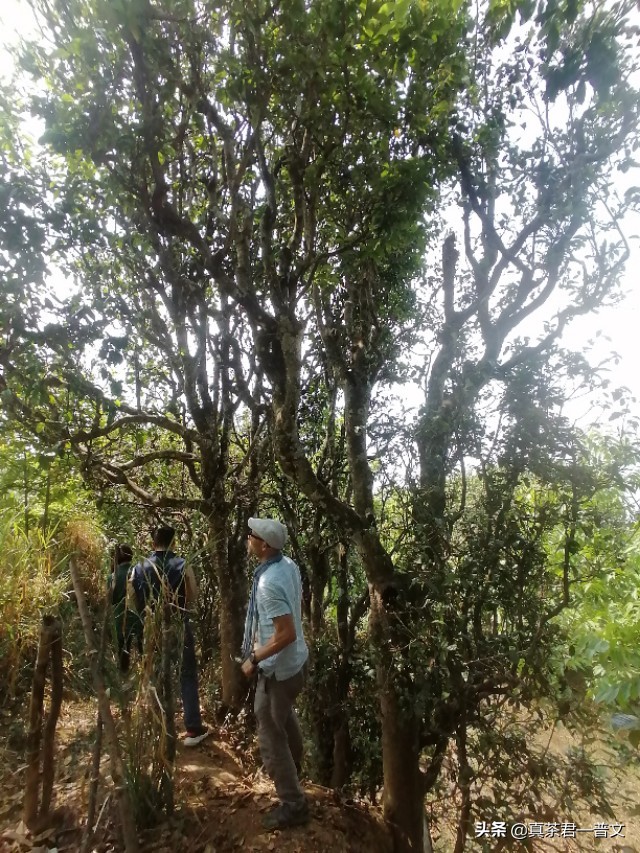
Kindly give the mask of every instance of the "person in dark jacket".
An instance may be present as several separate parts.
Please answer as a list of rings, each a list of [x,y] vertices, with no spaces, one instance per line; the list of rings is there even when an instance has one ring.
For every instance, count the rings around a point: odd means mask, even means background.
[[[130,576],[139,612],[143,613],[147,606],[153,608],[162,595],[165,601],[179,612],[183,620],[184,636],[180,676],[184,723],[186,731],[184,741],[185,746],[196,746],[208,736],[209,732],[202,722],[199,697],[197,664],[193,631],[189,619],[189,612],[197,600],[198,590],[193,568],[186,566],[186,561],[171,550],[176,531],[172,527],[162,526],[155,529],[152,537],[154,550],[149,556],[134,566]]]
[[[143,625],[142,620],[138,612],[127,607],[127,583],[130,572],[133,553],[131,546],[127,544],[117,544],[114,549],[112,572],[110,579],[110,585],[112,592],[112,602],[120,669],[124,674],[129,670],[132,646],[135,645],[139,653],[142,654],[142,645]]]

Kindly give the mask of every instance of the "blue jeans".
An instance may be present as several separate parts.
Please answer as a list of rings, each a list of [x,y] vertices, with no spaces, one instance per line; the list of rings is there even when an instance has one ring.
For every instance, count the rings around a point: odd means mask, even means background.
[[[184,629],[183,650],[180,678],[184,725],[186,730],[198,733],[202,727],[202,723],[199,696],[197,663],[195,649],[195,640],[188,616],[185,616],[183,625]]]

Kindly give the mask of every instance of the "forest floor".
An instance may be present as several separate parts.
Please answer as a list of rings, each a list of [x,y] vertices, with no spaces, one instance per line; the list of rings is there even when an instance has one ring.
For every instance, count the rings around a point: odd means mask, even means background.
[[[391,853],[390,837],[379,808],[366,803],[344,799],[331,790],[305,780],[304,785],[311,807],[311,821],[307,826],[283,832],[263,831],[260,818],[275,802],[272,784],[256,766],[254,756],[229,728],[215,727],[210,737],[196,748],[179,747],[177,759],[175,816],[171,819],[141,833],[143,853],[229,853],[233,851],[293,853]],[[64,707],[57,732],[55,803],[56,823],[35,838],[27,832],[21,820],[25,765],[22,721],[14,713],[0,710],[0,776],[0,852],[63,853],[79,850],[87,805],[91,751],[95,733],[95,708],[90,703],[68,702]],[[629,767],[617,764],[610,751],[605,750],[602,757],[616,789],[615,822],[624,825],[623,836],[597,838],[585,832],[575,840],[557,839],[531,842],[531,851],[598,851],[602,853],[640,853],[640,775],[638,762]],[[122,850],[116,829],[115,808],[104,784],[102,790],[94,853],[109,853]],[[438,853],[451,853],[456,836],[443,811],[434,825],[434,850]],[[612,819],[579,813],[561,818],[574,821],[578,827],[594,826],[597,821],[613,823]],[[572,736],[560,727],[554,733],[554,749],[565,750],[572,744]],[[514,849],[497,841],[485,841],[484,849]],[[108,780],[108,760],[103,758],[102,776]],[[467,849],[479,849],[479,844],[470,837]]]
[[[179,745],[177,758],[175,815],[171,820],[141,833],[142,851],[158,853],[228,853],[232,851],[300,853],[391,853],[390,839],[379,808],[338,797],[333,791],[308,781],[303,782],[311,807],[311,820],[307,826],[281,832],[269,832],[261,828],[261,817],[276,802],[272,784],[230,730],[218,726],[205,741],[193,749]],[[81,825],[87,812],[91,750],[95,734],[95,710],[86,703],[72,703],[65,706],[58,725],[55,797],[56,824],[38,836],[30,836],[21,820],[24,777],[24,750],[10,747],[16,743],[14,716],[0,713],[0,743],[9,743],[0,752],[0,851],[19,851],[68,853],[78,850],[81,842]],[[109,801],[98,821],[97,839],[92,849],[98,853],[122,850],[115,828],[115,809]],[[102,764],[102,776],[108,777],[108,760],[105,755]]]

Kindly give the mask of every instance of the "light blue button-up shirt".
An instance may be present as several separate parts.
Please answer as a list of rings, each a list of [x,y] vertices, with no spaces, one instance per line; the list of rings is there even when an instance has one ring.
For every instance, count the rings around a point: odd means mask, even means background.
[[[296,562],[283,555],[271,559],[258,582],[257,596],[258,628],[257,637],[259,645],[263,645],[275,634],[273,619],[282,616],[292,614],[296,633],[296,640],[276,654],[260,662],[259,669],[267,676],[275,675],[277,680],[281,681],[296,675],[307,661],[308,649],[304,638],[302,624],[302,587],[299,569]]]

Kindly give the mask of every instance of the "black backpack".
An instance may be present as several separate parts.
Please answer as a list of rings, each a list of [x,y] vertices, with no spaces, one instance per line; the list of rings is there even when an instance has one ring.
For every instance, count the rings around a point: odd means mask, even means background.
[[[173,552],[168,551],[161,554],[156,552],[134,567],[131,578],[136,600],[137,608],[141,613],[148,604],[153,610],[163,591],[167,598],[181,610],[185,610],[186,598],[185,559],[176,556]]]

